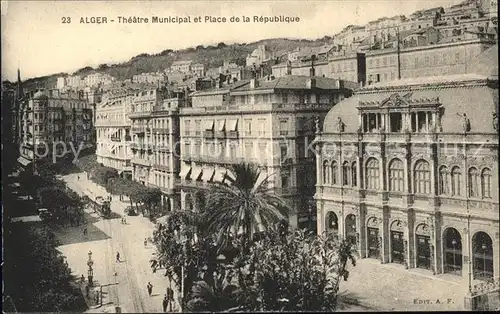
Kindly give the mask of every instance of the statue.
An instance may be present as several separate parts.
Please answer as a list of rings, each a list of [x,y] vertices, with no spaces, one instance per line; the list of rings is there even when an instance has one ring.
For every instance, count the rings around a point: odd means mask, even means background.
[[[492,113],[493,117],[493,126],[494,130],[498,131],[498,118],[496,112],[494,112]]]
[[[337,118],[337,130],[339,133],[344,132],[344,124],[340,116],[338,117]]]
[[[317,116],[314,118],[315,128],[315,133],[318,134],[320,133],[320,120],[319,116]]]
[[[471,127],[470,125],[470,121],[465,113],[463,115],[463,128],[464,132],[466,132],[470,131]]]

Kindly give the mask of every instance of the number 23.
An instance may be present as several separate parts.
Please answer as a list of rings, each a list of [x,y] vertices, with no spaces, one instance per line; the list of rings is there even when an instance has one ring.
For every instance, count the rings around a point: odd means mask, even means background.
[[[71,23],[71,18],[69,17],[62,17],[62,22],[63,24],[67,24]]]

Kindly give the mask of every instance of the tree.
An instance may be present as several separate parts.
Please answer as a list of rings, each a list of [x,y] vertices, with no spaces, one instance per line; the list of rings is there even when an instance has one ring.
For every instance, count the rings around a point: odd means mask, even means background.
[[[93,168],[91,171],[91,179],[98,184],[102,186],[106,186],[109,180],[109,179],[118,177],[118,173],[116,169],[108,167],[101,166],[99,167]]]
[[[343,264],[342,247],[347,244],[338,241],[333,235],[309,236],[303,231],[299,230],[283,232],[283,229],[269,228],[260,241],[252,243],[250,254],[242,255],[234,262],[232,275],[236,277],[241,293],[239,304],[247,311],[332,311],[336,309],[339,280],[339,274],[345,274],[346,264]]]
[[[227,45],[223,42],[221,42],[217,44],[217,48],[221,49],[225,47],[227,47]]]
[[[53,234],[45,228],[41,230],[27,227],[21,224],[13,224],[9,222],[4,222],[4,253],[5,259],[3,267],[4,295],[9,295],[13,300],[18,312],[73,312],[85,310],[85,304],[80,289],[72,284],[73,279],[71,272],[60,253],[56,248],[57,243]]]
[[[210,230],[215,234],[217,234],[219,243],[222,247],[229,243],[231,238],[238,234],[241,230],[245,240],[244,246],[249,247],[254,234],[260,232],[281,220],[286,218],[288,208],[284,201],[270,192],[267,187],[269,176],[265,178],[262,182],[258,182],[260,173],[256,165],[242,163],[233,165],[230,170],[231,174],[224,177],[224,181],[228,181],[230,183],[216,183],[210,191],[207,203],[208,214],[207,218]]]

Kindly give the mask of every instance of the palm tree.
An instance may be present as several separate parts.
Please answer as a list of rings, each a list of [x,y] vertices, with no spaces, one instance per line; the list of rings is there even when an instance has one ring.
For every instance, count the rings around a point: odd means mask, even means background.
[[[241,229],[242,232],[242,239],[244,248],[248,248],[253,239],[253,235],[262,231],[282,220],[286,219],[288,207],[282,199],[271,193],[267,186],[270,177],[268,175],[262,182],[258,182],[261,173],[256,165],[243,163],[233,165],[230,169],[229,173],[224,176],[223,183],[216,183],[210,191],[206,205],[208,226],[212,233],[217,235],[219,247],[224,248],[233,241],[233,236],[237,236]]]
[[[187,303],[187,311],[192,312],[208,311],[211,312],[221,312],[226,311],[237,306],[238,287],[225,281],[217,283],[213,287],[204,281],[199,281],[193,284],[190,300]]]

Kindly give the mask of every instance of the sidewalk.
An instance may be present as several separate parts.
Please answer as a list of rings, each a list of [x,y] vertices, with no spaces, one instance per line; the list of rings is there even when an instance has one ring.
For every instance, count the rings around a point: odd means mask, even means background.
[[[340,292],[348,294],[359,301],[358,304],[376,309],[391,311],[457,311],[464,310],[464,299],[466,290],[462,278],[448,274],[433,276],[424,270],[416,269],[405,270],[402,265],[394,264],[382,264],[377,260],[367,258],[358,260],[356,267],[349,267],[349,280],[340,284]]]

